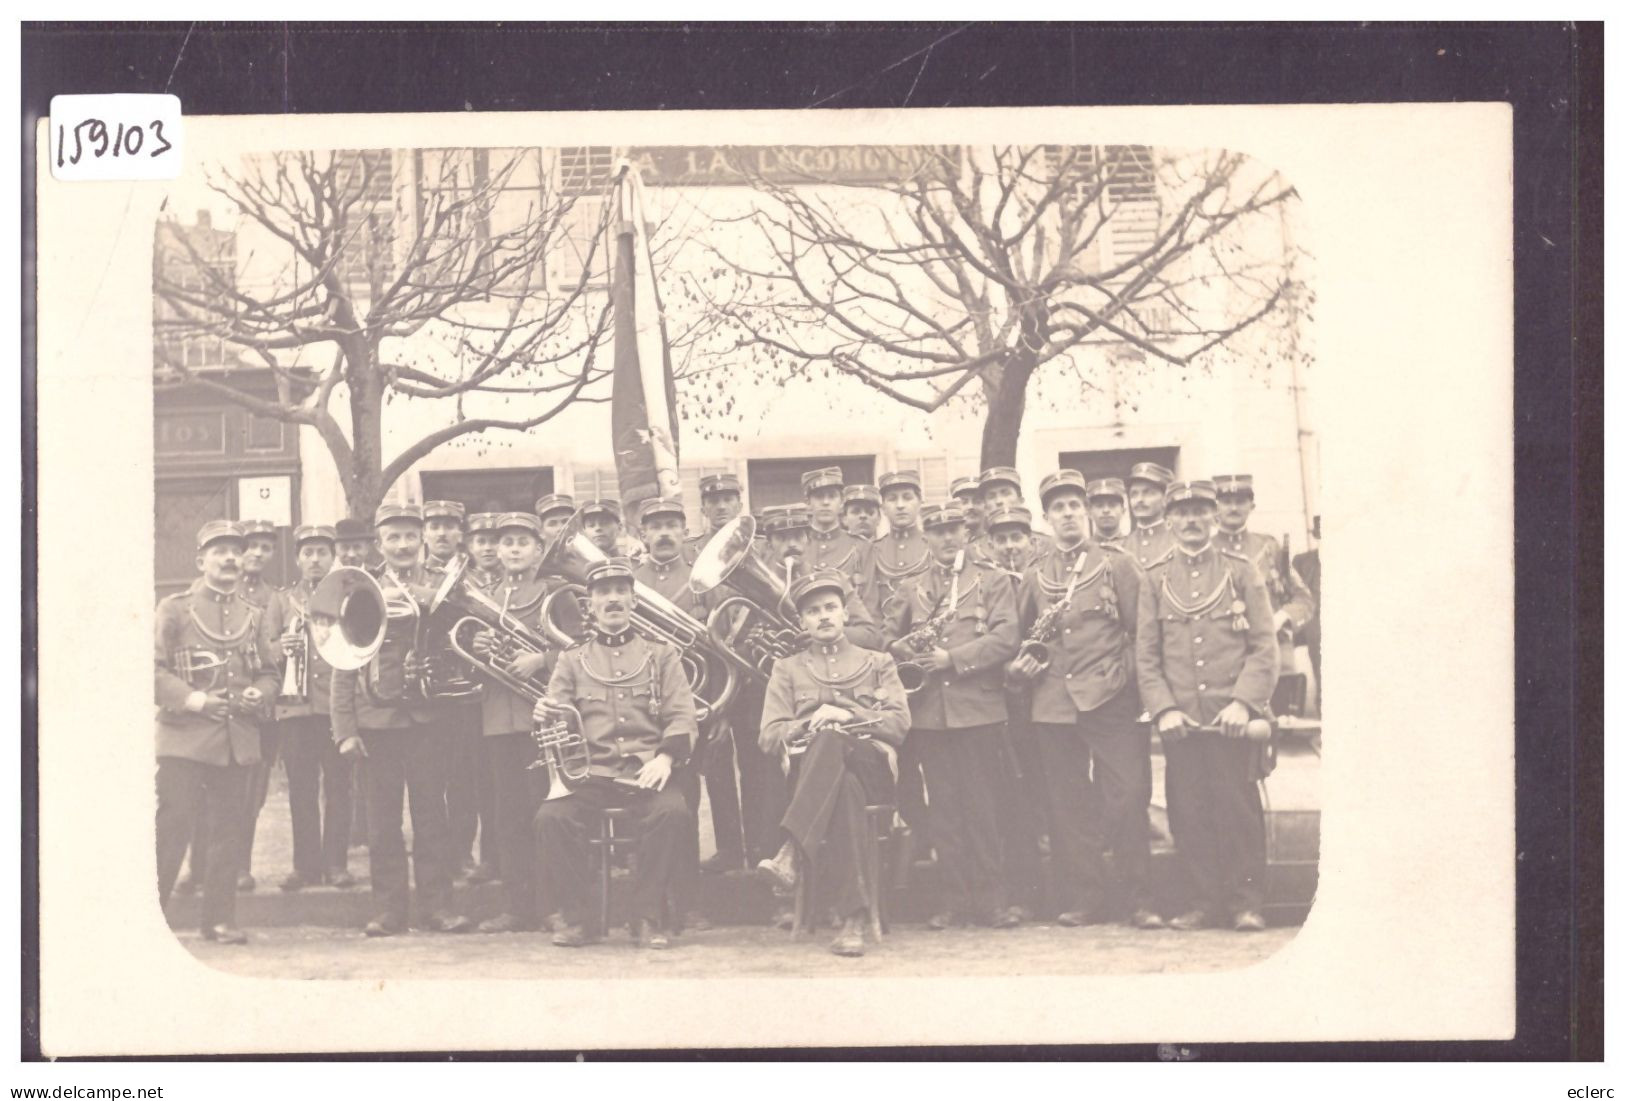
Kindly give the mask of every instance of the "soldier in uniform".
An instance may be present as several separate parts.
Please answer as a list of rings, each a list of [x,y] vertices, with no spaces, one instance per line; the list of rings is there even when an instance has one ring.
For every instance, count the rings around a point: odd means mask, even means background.
[[[1265,830],[1258,784],[1263,744],[1246,736],[1249,722],[1267,717],[1279,659],[1268,598],[1257,570],[1247,556],[1220,549],[1213,539],[1217,492],[1210,481],[1170,484],[1166,499],[1177,544],[1144,577],[1136,645],[1139,688],[1164,744],[1169,819],[1175,843],[1195,889],[1194,905],[1169,922],[1177,930],[1227,923],[1240,931],[1258,931],[1266,927],[1261,912],[1265,867]]]
[[[891,656],[854,645],[846,632],[845,613],[850,596],[843,571],[812,571],[798,578],[791,595],[802,627],[813,639],[810,648],[775,663],[763,712],[760,745],[767,752],[794,760],[793,795],[780,825],[789,838],[774,858],[758,865],[782,890],[793,889],[809,857],[817,866],[821,899],[844,923],[830,950],[845,957],[863,955],[866,917],[876,904],[879,885],[866,876],[862,856],[868,825],[865,806],[890,802],[893,779],[891,764],[895,749],[905,741],[910,721],[909,708]]]
[[[1078,471],[1061,469],[1045,478],[1039,489],[1046,515],[1058,545],[1026,571],[1018,603],[1024,640],[1047,633],[1048,659],[1042,662],[1024,646],[1010,666],[1011,674],[1032,684],[1031,714],[1049,793],[1051,844],[1063,925],[1076,926],[1108,919],[1104,851],[1108,846],[1115,855],[1115,868],[1136,928],[1159,928],[1164,923],[1148,902],[1150,780],[1149,733],[1136,719],[1141,712],[1133,682],[1134,640],[1142,572],[1127,553],[1086,539],[1086,482]],[[1042,619],[1049,631],[1034,631]]]
[[[787,577],[787,588],[800,576],[818,567],[809,560],[809,549],[815,536],[810,527],[810,513],[805,505],[789,505],[780,510],[770,510],[765,513],[763,521],[770,549],[769,565],[782,577]],[[884,644],[882,629],[865,601],[852,587],[852,575],[841,569],[848,577],[845,623],[846,635],[853,644],[866,649],[882,649]]]
[[[803,565],[808,569],[837,569],[846,574],[853,593],[869,608],[875,608],[871,544],[841,529],[839,519],[843,489],[843,476],[839,467],[828,467],[808,472],[802,476],[802,486],[807,505],[810,528],[807,534]]]
[[[587,640],[559,655],[547,692],[532,711],[535,722],[550,723],[562,716],[554,701],[577,709],[590,760],[590,775],[565,797],[544,801],[536,816],[543,895],[562,912],[565,924],[552,936],[555,946],[578,947],[598,940],[601,932],[590,927],[589,837],[603,808],[629,807],[637,835],[632,903],[640,946],[658,950],[670,946],[663,918],[678,883],[688,835],[695,828],[684,797],[668,783],[676,769],[686,763],[697,734],[693,698],[676,648],[642,637],[630,627],[635,600],[632,564],[616,557],[589,566],[586,579],[594,632]]]
[[[972,555],[978,562],[985,564],[992,561],[993,555],[985,518],[994,511],[1025,506],[1019,473],[1012,466],[991,467],[982,472],[976,480],[974,495],[977,519],[975,532],[968,545]],[[1040,531],[1031,531],[1030,537],[1035,553],[1043,554],[1053,548],[1054,542],[1048,535]]]
[[[1030,718],[1031,702],[1030,685],[1008,676],[1004,685],[1009,752],[998,776],[996,803],[1006,893],[1018,918],[1025,920],[1038,911],[1044,891],[1041,838],[1048,836],[1047,792],[1044,785],[1042,759]],[[1032,547],[1031,515],[1027,507],[1005,507],[988,514],[985,523],[993,556],[992,570],[1009,588],[1013,601],[1018,597],[1023,577],[1038,556]]]
[[[842,528],[855,537],[872,542],[877,534],[881,511],[881,497],[877,486],[855,484],[843,487],[840,520]]]
[[[369,568],[376,565],[376,539],[374,531],[362,520],[351,517],[344,517],[335,524],[335,552],[338,565],[353,568]]]
[[[262,520],[250,520],[239,523],[245,540],[239,596],[262,611],[281,635],[279,590],[266,577],[265,570],[275,560],[277,545],[274,523]],[[268,795],[270,777],[280,755],[282,738],[279,724],[273,719],[260,724],[261,749],[260,762],[254,767],[251,778],[249,802],[242,826],[242,851],[239,862],[238,891],[253,891],[256,885],[252,872],[252,856],[258,818]],[[194,877],[197,877],[194,854]]]
[[[303,697],[277,701],[276,712],[281,727],[293,845],[293,871],[279,886],[287,893],[323,883],[344,889],[356,885],[347,868],[352,814],[353,777],[351,763],[340,755],[331,733],[330,704],[332,670],[313,645],[309,629],[308,604],[318,584],[326,577],[334,562],[335,530],[329,525],[301,525],[293,534],[300,579],[279,595],[284,661],[303,663],[305,686]]]
[[[535,503],[536,513],[540,522],[544,546],[557,538],[558,534],[568,525],[576,510],[574,498],[567,494],[550,494],[540,497]]]
[[[1087,483],[1088,508],[1092,537],[1097,543],[1110,544],[1125,549],[1124,544],[1128,534],[1126,523],[1126,491],[1122,478],[1101,478]]]
[[[468,576],[479,586],[488,589],[500,583],[506,574],[501,565],[498,552],[500,538],[497,528],[501,513],[483,512],[468,515],[467,524],[471,564]]]
[[[707,525],[705,533],[686,539],[682,554],[691,565],[708,541],[727,524],[737,518],[743,512],[741,483],[736,475],[729,473],[704,476],[700,481],[700,506]]]
[[[1281,546],[1273,536],[1248,531],[1246,525],[1255,505],[1252,475],[1220,475],[1213,479],[1218,501],[1217,529],[1212,539],[1220,549],[1243,555],[1252,563],[1263,579],[1272,609],[1272,622],[1277,635],[1280,658],[1280,673],[1284,675],[1296,672],[1294,648],[1297,636],[1314,615],[1314,600],[1307,586],[1282,553]]]
[[[483,756],[481,704],[476,697],[447,701],[443,706],[446,731],[452,742],[447,793],[448,815],[452,831],[454,875],[465,875],[471,884],[494,880],[497,845],[490,838],[490,794],[485,779],[489,771]],[[434,500],[424,502],[424,564],[432,570],[443,571],[464,552],[464,506],[460,501]],[[475,839],[479,837],[481,858],[477,864],[473,858]]]
[[[532,699],[520,695],[497,680],[486,680],[480,699],[485,762],[494,808],[488,826],[498,853],[504,900],[502,912],[477,926],[480,933],[503,933],[537,928],[540,918],[537,894],[537,858],[533,833],[533,819],[545,791],[546,773],[529,767],[537,756],[532,736]],[[542,552],[541,522],[533,514],[515,513],[498,514],[496,522],[502,579],[487,590],[510,619],[540,635],[540,608],[550,584],[538,571]],[[505,665],[509,674],[535,684],[537,694],[544,690],[556,655],[550,649],[541,653],[521,652]],[[498,641],[494,630],[477,632],[471,644],[476,655],[489,660]]]
[[[1133,520],[1133,530],[1123,543],[1143,569],[1163,557],[1175,544],[1165,519],[1165,494],[1174,475],[1167,468],[1153,462],[1144,462],[1133,465],[1127,483],[1128,504]]]
[[[906,745],[915,746],[931,796],[932,837],[944,881],[944,909],[927,922],[936,931],[967,922],[1005,928],[1020,924],[1020,914],[1007,907],[995,800],[1005,745],[1006,702],[1003,688],[1005,665],[1015,656],[1018,639],[1014,594],[1005,576],[967,559],[963,513],[956,504],[927,508],[921,520],[935,560],[928,570],[904,583],[887,607],[885,629],[891,654],[923,671],[923,685],[909,698],[912,726]]]
[[[716,849],[707,869],[717,871],[742,868],[744,860],[740,799],[735,777],[730,720],[728,716],[718,715],[706,720],[713,725],[699,760],[682,770],[676,780],[696,820],[692,857],[695,867],[699,867],[697,822],[701,777],[709,795]],[[694,593],[690,587],[691,563],[684,555],[685,512],[681,500],[675,498],[656,498],[645,502],[640,513],[641,535],[650,555],[634,569],[634,580],[666,598],[684,612],[703,622],[708,614],[707,599]]]
[[[364,929],[369,937],[391,936],[407,930],[409,896],[408,863],[402,828],[403,796],[412,818],[411,870],[426,917],[423,926],[436,932],[461,933],[473,927],[470,920],[451,911],[452,850],[446,802],[450,739],[443,727],[443,708],[424,702],[412,687],[420,672],[421,655],[413,656],[417,617],[390,620],[382,647],[368,666],[355,671],[335,670],[332,679],[332,722],[339,751],[349,758],[365,757],[369,816],[369,861],[372,890],[380,910]],[[416,505],[383,505],[378,508],[375,523],[384,558],[379,580],[385,595],[404,590],[422,606],[429,601],[439,577],[421,564],[422,512]]]
[[[624,530],[620,502],[605,498],[586,501],[581,507],[578,513],[582,530],[599,550],[609,557],[629,557],[635,562],[643,556],[645,549],[639,540]]]
[[[186,849],[203,821],[202,845],[208,852],[203,875],[202,935],[209,939],[241,945],[248,938],[235,924],[235,887],[252,769],[260,759],[260,729],[277,688],[278,647],[275,623],[237,592],[245,543],[239,527],[228,520],[206,522],[196,537],[201,585],[161,600],[156,613],[156,854],[160,905],[167,905]]]

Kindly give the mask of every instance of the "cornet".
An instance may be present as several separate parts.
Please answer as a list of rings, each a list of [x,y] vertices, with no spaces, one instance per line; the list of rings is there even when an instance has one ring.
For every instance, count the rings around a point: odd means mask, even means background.
[[[307,702],[308,694],[309,643],[304,617],[296,612],[281,639],[281,647],[286,659],[283,681],[278,696],[278,702],[285,704],[295,704]]]
[[[535,725],[530,733],[539,755],[526,769],[547,768],[549,775],[549,786],[544,802],[568,795],[590,775],[590,752],[584,736],[581,713],[573,706],[544,697],[537,697],[545,702],[547,709],[559,716],[555,721]]]

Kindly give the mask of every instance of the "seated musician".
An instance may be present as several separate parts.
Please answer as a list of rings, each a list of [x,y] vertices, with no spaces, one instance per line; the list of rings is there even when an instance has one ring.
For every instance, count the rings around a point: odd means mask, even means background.
[[[694,828],[686,800],[668,781],[690,754],[696,734],[694,699],[675,647],[644,638],[632,629],[631,618],[636,599],[631,562],[613,557],[589,566],[586,581],[593,634],[559,655],[545,697],[538,701],[531,717],[539,724],[553,723],[565,715],[562,705],[577,710],[589,760],[589,775],[566,796],[544,800],[535,817],[542,899],[562,914],[565,924],[552,936],[555,946],[578,947],[598,940],[602,934],[588,919],[590,902],[589,839],[604,808],[627,807],[637,839],[632,904],[641,947],[663,949],[670,945],[663,919],[682,864],[688,832]]]
[[[822,898],[844,924],[830,951],[843,956],[863,955],[866,918],[876,903],[878,885],[867,878],[862,857],[867,821],[864,806],[891,802],[895,780],[895,751],[905,738],[911,721],[905,693],[890,655],[858,647],[845,636],[848,582],[839,571],[812,571],[795,581],[791,594],[801,625],[813,641],[808,649],[775,663],[763,710],[760,744],[764,752],[793,755],[792,795],[781,825],[789,837],[775,857],[758,866],[782,887],[794,887],[808,858],[816,862]]]

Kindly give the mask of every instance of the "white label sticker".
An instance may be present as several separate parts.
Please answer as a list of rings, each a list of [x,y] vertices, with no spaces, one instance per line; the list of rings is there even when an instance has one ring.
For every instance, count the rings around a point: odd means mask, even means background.
[[[54,177],[66,181],[147,180],[172,179],[180,175],[182,122],[181,105],[177,96],[164,94],[109,94],[101,95],[59,95],[52,98],[50,125],[50,161]]]
[[[291,477],[284,475],[237,478],[238,504],[238,515],[245,520],[267,520],[279,527],[292,526]]]

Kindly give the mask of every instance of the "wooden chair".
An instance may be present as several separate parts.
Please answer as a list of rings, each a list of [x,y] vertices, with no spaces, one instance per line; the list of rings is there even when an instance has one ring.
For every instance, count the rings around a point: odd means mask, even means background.
[[[621,848],[636,845],[638,835],[627,824],[631,808],[611,807],[603,810],[600,815],[598,833],[589,839],[589,844],[595,852],[599,876],[599,900],[598,933],[606,937],[610,928],[612,871],[616,854]],[[664,925],[669,934],[675,936],[683,932],[682,913],[669,896],[664,903]]]

